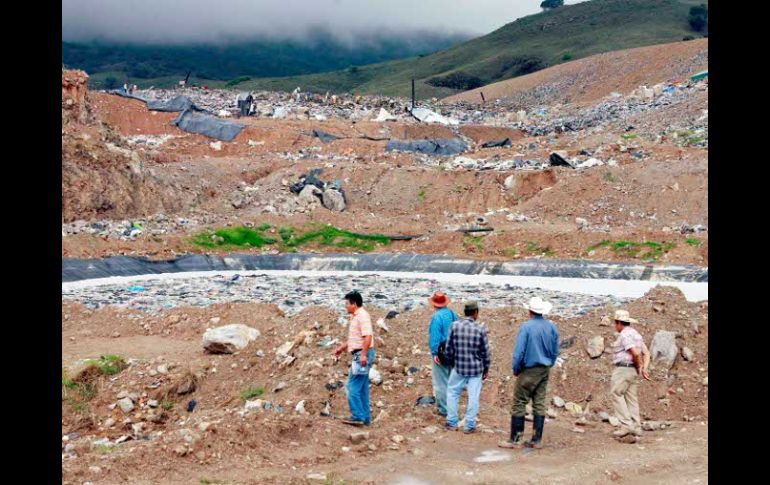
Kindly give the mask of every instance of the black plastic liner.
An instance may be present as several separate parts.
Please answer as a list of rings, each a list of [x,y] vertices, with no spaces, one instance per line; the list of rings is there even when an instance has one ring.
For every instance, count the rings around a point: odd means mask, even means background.
[[[537,259],[496,262],[457,259],[445,256],[402,253],[372,253],[368,254],[287,254],[269,255],[233,254],[222,257],[206,255],[187,255],[175,259],[157,261],[136,257],[118,256],[101,259],[62,259],[62,282],[67,282],[104,277],[200,271],[302,270],[351,271],[386,271],[532,276],[576,278],[638,280],[694,282],[708,282],[708,269],[694,266],[655,266],[639,264],[608,263],[578,260]]]

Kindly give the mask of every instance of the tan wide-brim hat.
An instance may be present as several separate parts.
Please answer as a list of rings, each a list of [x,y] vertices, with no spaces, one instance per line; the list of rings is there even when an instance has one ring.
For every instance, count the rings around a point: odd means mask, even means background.
[[[614,315],[614,320],[628,323],[635,324],[639,322],[635,319],[631,318],[629,312],[625,310],[617,310]]]
[[[544,315],[549,313],[553,307],[552,303],[546,301],[541,298],[536,296],[531,298],[528,303],[524,304],[523,307],[528,310],[540,315]]]

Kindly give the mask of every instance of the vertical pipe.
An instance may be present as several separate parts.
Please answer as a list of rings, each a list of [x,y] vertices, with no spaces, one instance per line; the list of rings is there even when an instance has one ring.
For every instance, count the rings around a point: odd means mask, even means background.
[[[415,81],[413,77],[411,81],[412,95],[412,109],[416,108],[415,107]]]

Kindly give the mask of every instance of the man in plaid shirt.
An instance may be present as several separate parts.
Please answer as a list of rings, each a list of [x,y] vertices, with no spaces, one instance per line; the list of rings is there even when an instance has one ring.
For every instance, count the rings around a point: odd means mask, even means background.
[[[466,302],[464,309],[465,318],[456,321],[452,324],[446,346],[446,356],[448,361],[452,363],[453,367],[449,377],[447,388],[447,421],[445,426],[447,430],[456,430],[458,423],[458,402],[463,389],[467,387],[468,401],[465,418],[464,433],[472,433],[475,429],[475,421],[478,410],[482,381],[487,378],[490,365],[490,354],[487,333],[486,329],[477,323],[479,312],[477,301]]]

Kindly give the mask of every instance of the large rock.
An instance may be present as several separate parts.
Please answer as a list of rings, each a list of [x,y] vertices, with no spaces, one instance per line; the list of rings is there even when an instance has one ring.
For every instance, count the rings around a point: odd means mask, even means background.
[[[683,347],[682,352],[682,357],[687,361],[693,361],[694,359],[694,352],[688,347]]]
[[[651,359],[654,365],[668,370],[672,367],[677,357],[678,351],[675,341],[676,334],[670,331],[660,330],[655,333],[650,347]]]
[[[249,343],[257,338],[260,334],[259,330],[240,324],[231,324],[207,330],[204,334],[202,341],[204,349],[212,353],[232,353],[238,350],[244,349]]]
[[[322,200],[323,206],[330,210],[337,211],[341,212],[345,210],[346,204],[342,193],[337,190],[333,189],[326,189],[323,193]]]
[[[309,205],[320,202],[318,196],[322,194],[322,191],[317,187],[313,185],[306,185],[300,192],[298,195],[299,202],[305,205]]]
[[[128,413],[132,411],[134,408],[134,404],[132,400],[128,397],[119,400],[117,403],[120,408],[124,413]]]
[[[600,357],[604,351],[605,345],[603,336],[594,336],[586,342],[586,350],[590,357],[593,359]]]
[[[357,444],[361,443],[367,439],[369,438],[369,432],[355,432],[350,434],[350,439],[353,444]]]

